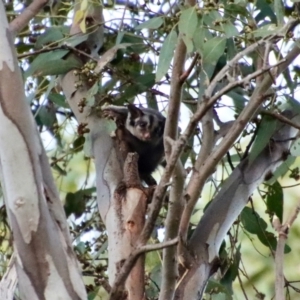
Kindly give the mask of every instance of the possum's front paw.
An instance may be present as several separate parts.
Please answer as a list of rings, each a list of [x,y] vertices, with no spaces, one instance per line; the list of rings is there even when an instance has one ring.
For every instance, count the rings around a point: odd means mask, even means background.
[[[102,115],[104,118],[116,120],[118,118],[119,114],[112,110],[108,108],[104,108],[102,111]]]

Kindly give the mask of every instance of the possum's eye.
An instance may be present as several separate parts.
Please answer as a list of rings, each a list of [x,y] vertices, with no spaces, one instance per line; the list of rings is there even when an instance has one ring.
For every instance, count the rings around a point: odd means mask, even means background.
[[[147,122],[143,121],[139,121],[137,125],[142,128],[146,128],[147,124]]]

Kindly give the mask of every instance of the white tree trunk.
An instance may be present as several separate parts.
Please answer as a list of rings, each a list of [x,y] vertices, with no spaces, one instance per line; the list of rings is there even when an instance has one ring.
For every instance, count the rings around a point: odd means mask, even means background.
[[[50,168],[29,107],[25,100],[23,83],[5,13],[3,2],[0,2],[0,37],[1,41],[0,56],[0,175],[8,217],[13,232],[16,261],[16,268],[18,276],[21,300],[48,299],[86,299],[86,293],[69,237],[66,220],[51,174]]]

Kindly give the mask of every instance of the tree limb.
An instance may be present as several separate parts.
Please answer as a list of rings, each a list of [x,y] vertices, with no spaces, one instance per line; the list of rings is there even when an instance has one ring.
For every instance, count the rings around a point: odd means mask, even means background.
[[[19,15],[10,23],[9,28],[10,30],[14,35],[20,32],[23,28],[27,26],[30,20],[37,15],[40,10],[50,1],[48,0],[34,0],[28,7],[24,9],[20,15]]]
[[[119,289],[123,286],[128,275],[130,271],[134,265],[139,256],[147,252],[158,250],[176,245],[178,242],[178,238],[174,238],[174,239],[157,244],[148,245],[144,245],[139,247],[135,250],[132,253],[126,260],[119,273],[112,287],[109,299],[113,300],[118,299],[115,297],[119,294]]]

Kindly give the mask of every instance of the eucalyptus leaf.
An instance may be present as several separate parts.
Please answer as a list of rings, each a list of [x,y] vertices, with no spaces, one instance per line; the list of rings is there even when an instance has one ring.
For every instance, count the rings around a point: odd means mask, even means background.
[[[277,21],[276,16],[272,8],[267,0],[257,0],[256,3],[257,7],[259,10],[259,12],[255,17],[256,22],[259,23],[259,22],[269,18],[271,21],[271,23],[276,24]]]
[[[60,107],[67,108],[69,108],[69,106],[67,102],[66,103],[66,99],[65,96],[57,93],[51,93],[48,95],[48,99]]]
[[[32,63],[29,68],[25,73],[25,77],[34,76],[38,76],[55,75],[64,74],[73,69],[80,68],[83,64],[73,55],[68,55],[68,58],[63,59],[70,50],[57,50],[55,51],[51,51],[48,53],[44,53],[37,56]]]
[[[262,231],[264,231],[267,227],[267,225],[265,221],[254,211],[250,208],[249,207],[245,207],[242,212],[241,215],[241,221],[247,231],[253,234],[258,234]]]
[[[222,54],[224,54],[225,49],[226,45],[226,38],[216,37],[209,40],[204,44],[203,51],[203,61],[204,63],[215,64],[217,63]]]
[[[140,24],[134,28],[137,30],[146,29],[156,29],[160,27],[164,22],[164,18],[160,16],[161,17],[156,17],[152,18],[141,24]]]
[[[208,294],[218,294],[220,293],[225,294],[225,298],[222,299],[228,300],[232,300],[231,291],[228,290],[223,284],[219,283],[216,279],[210,278],[207,284],[205,292]]]
[[[285,175],[290,169],[290,168],[294,163],[296,159],[296,157],[289,155],[287,159],[279,166],[273,174],[272,178],[267,181],[268,184],[272,184],[278,180],[278,178],[279,178]]]
[[[197,13],[194,5],[193,7],[189,7],[188,9],[182,11],[180,17],[178,27],[181,34],[186,36],[190,38],[192,38],[196,30],[198,24],[198,20]]]
[[[279,25],[283,25],[284,23],[284,7],[282,1],[283,0],[274,0],[274,10],[277,20],[277,24]]]
[[[50,105],[50,107],[46,106],[43,106],[39,107],[37,116],[36,117],[37,122],[44,126],[45,126],[48,128],[52,128],[54,123],[57,123],[57,120],[54,107],[52,106],[54,105]]]
[[[250,152],[249,157],[249,161],[250,163],[259,155],[269,142],[271,137],[274,133],[276,131],[277,125],[278,124],[277,120],[270,116],[266,115],[264,115],[261,122],[260,122],[256,138]]]
[[[272,34],[274,34],[279,31],[280,31],[281,28],[279,28],[274,24],[269,24],[265,25],[256,30],[251,33],[252,34],[257,38],[261,37],[261,38],[269,36]]]
[[[229,38],[236,36],[240,35],[239,34],[239,32],[236,27],[232,24],[230,20],[226,20],[226,22],[221,25],[226,37]]]
[[[156,77],[155,81],[157,82],[161,80],[162,78],[167,72],[170,66],[171,62],[173,58],[173,54],[175,49],[178,37],[176,31],[172,30],[167,37],[164,42],[162,46],[161,51],[159,56],[159,60],[157,70]]]
[[[248,17],[249,15],[249,13],[246,7],[246,2],[240,1],[236,3],[229,2],[225,2],[225,12],[228,12],[230,14],[239,14],[245,17]]]
[[[73,213],[77,219],[79,217],[84,213],[86,206],[86,201],[88,197],[89,199],[94,192],[95,194],[96,188],[88,188],[86,189],[78,190],[77,192],[73,193],[69,193],[66,195],[65,206],[65,211],[67,216],[68,216]]]
[[[268,191],[267,198],[266,202],[268,211],[269,213],[274,214],[278,217],[281,223],[282,223],[283,213],[283,191],[281,185],[280,185],[277,180],[274,184],[269,186]]]
[[[203,53],[203,48],[205,41],[205,31],[207,31],[208,30],[202,27],[204,26],[202,26],[194,33],[193,40],[195,48],[195,50],[199,52],[199,53]]]
[[[107,64],[113,60],[118,50],[123,49],[133,44],[129,43],[123,43],[125,44],[120,44],[116,45],[105,52],[98,61],[97,64],[97,65],[94,71],[97,73],[100,73]]]
[[[42,48],[43,46],[48,44],[51,43],[58,43],[59,41],[64,39],[64,35],[59,27],[50,27],[52,28],[47,28],[45,32],[37,38],[37,40],[35,44],[35,48],[38,49]]]

